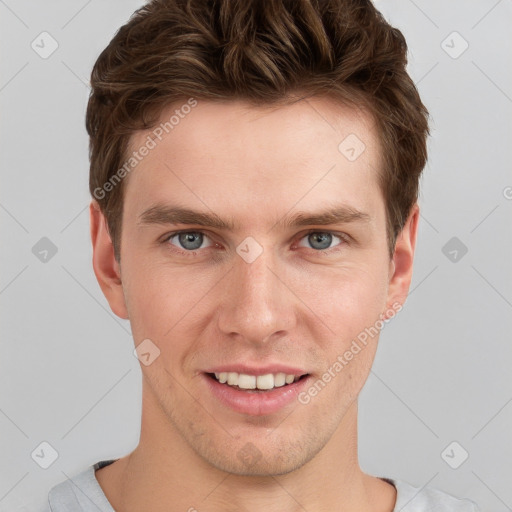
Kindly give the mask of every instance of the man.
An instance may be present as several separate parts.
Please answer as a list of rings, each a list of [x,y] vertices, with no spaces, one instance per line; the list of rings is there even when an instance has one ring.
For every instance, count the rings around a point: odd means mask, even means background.
[[[418,511],[476,511],[475,504],[433,489],[419,490],[401,480],[367,475],[359,468],[357,450],[357,399],[372,367],[380,328],[403,307],[411,281],[419,212],[417,201],[419,177],[425,165],[429,115],[405,69],[407,48],[402,33],[388,25],[371,3],[358,0],[190,0],[153,0],[143,7],[120,29],[94,66],[87,118],[90,146],[91,231],[95,275],[114,313],[130,321],[143,375],[143,406],[140,443],[132,453],[114,461],[102,461],[50,491],[49,510],[120,511],[321,511],[364,512]]]

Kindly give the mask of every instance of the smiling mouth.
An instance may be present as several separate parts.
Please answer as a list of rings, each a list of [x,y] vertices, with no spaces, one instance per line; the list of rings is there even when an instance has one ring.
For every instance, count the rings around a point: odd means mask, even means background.
[[[218,373],[207,373],[206,375],[219,383],[230,387],[234,389],[251,393],[257,393],[270,391],[281,387],[285,388],[309,376],[309,374],[297,375],[281,373],[260,375],[258,376],[233,372],[222,372]]]

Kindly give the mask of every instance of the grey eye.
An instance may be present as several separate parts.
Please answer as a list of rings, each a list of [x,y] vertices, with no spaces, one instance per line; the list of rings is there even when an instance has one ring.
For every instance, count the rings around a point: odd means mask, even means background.
[[[308,236],[308,240],[311,244],[314,249],[318,249],[320,250],[325,249],[329,247],[332,241],[332,235],[328,233],[313,233]]]
[[[312,232],[304,236],[302,240],[307,240],[307,245],[316,250],[324,250],[332,248],[331,245],[334,239],[338,239],[341,243],[343,241],[341,237],[328,232]],[[303,246],[302,241],[299,245]]]
[[[204,239],[203,233],[197,232],[185,232],[183,233],[179,233],[173,236],[170,240],[172,243],[172,239],[177,237],[181,248],[189,250],[196,250],[200,248],[203,243]]]

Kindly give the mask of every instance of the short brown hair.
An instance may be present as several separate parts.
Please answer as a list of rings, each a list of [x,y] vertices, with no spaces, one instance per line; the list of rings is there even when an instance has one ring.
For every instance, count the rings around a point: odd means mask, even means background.
[[[419,178],[427,160],[428,113],[407,70],[407,45],[401,32],[388,24],[370,0],[152,0],[135,12],[127,23],[121,27],[97,60],[91,74],[91,92],[86,113],[86,125],[90,140],[90,189],[106,218],[116,257],[120,262],[120,236],[123,208],[123,181],[117,186],[105,187],[125,161],[131,135],[136,131],[154,127],[165,107],[183,98],[214,100],[238,99],[259,105],[291,102],[291,95],[298,91],[306,96],[329,95],[344,103],[367,108],[376,122],[382,154],[379,182],[386,204],[388,248],[392,256],[397,237],[418,197]]]

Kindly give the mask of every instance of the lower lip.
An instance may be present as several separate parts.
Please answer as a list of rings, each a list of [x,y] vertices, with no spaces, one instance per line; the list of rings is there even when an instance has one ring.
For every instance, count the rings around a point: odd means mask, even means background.
[[[280,387],[267,391],[243,391],[222,383],[204,373],[203,375],[207,386],[215,397],[222,403],[239,413],[255,416],[268,415],[276,412],[293,402],[297,400],[297,396],[306,386],[310,376],[304,377],[294,383]]]

